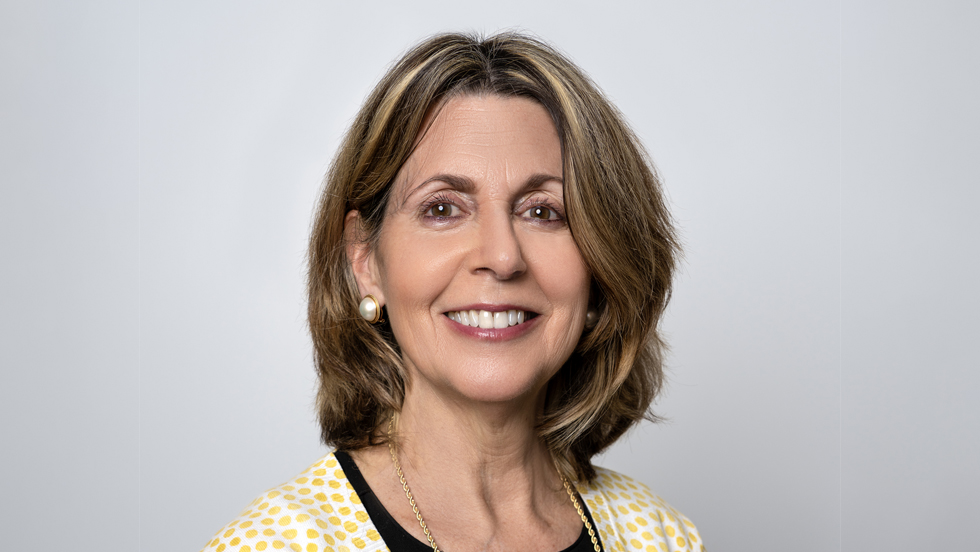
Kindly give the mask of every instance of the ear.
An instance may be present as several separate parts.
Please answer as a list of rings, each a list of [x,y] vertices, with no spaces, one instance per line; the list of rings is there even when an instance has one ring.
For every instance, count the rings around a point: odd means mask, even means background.
[[[362,230],[359,212],[355,210],[350,210],[345,217],[344,232],[347,257],[349,261],[362,298],[369,294],[374,296],[382,306],[386,303],[380,284],[381,280],[375,253],[371,248]]]

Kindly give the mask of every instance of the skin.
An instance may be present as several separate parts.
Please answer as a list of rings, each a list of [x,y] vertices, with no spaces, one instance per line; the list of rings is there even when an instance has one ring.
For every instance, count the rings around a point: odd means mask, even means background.
[[[556,130],[545,108],[528,99],[492,96],[462,96],[446,102],[398,175],[377,246],[352,245],[349,253],[362,296],[371,293],[384,305],[410,377],[397,429],[399,460],[423,516],[439,546],[447,551],[494,550],[561,550],[573,544],[583,528],[546,450],[532,429],[543,406],[546,384],[572,353],[583,332],[589,296],[590,274],[564,220],[561,147]],[[357,451],[353,456],[371,487],[394,518],[419,540],[426,541],[394,472],[386,445]],[[538,314],[520,332],[468,332],[445,313],[474,305],[517,307]],[[347,230],[353,233],[358,215],[355,210],[347,215]]]

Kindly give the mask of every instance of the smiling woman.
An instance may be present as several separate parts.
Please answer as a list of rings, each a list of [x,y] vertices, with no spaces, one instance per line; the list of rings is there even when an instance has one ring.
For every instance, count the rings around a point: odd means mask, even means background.
[[[561,149],[556,129],[544,107],[526,98],[466,95],[448,100],[427,125],[427,131],[395,179],[390,204],[375,246],[360,239],[348,243],[361,297],[370,294],[384,304],[413,391],[401,407],[405,425],[421,397],[432,416],[435,404],[448,400],[466,403],[444,409],[457,417],[496,418],[486,410],[513,409],[539,411],[545,385],[570,356],[582,335],[588,304],[591,278],[564,216]],[[349,232],[358,226],[358,211],[347,214]]]
[[[206,545],[206,549],[233,549],[367,550],[699,550],[704,548],[694,525],[640,483],[592,465],[590,459],[644,417],[662,382],[662,345],[657,330],[669,294],[677,247],[657,178],[642,148],[620,116],[582,72],[551,48],[524,35],[504,34],[485,39],[443,34],[418,45],[391,69],[366,102],[341,147],[328,176],[310,245],[309,317],[320,384],[317,400],[323,440],[336,449],[294,480],[264,494]]]

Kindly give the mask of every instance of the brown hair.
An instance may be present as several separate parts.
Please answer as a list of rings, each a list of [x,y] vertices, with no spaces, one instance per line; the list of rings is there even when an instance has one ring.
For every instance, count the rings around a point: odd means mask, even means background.
[[[657,419],[648,408],[663,384],[663,344],[657,328],[669,298],[678,245],[655,170],[639,141],[618,112],[582,71],[550,46],[523,34],[503,33],[485,39],[461,34],[442,34],[424,41],[399,60],[371,93],[345,137],[328,174],[314,223],[309,252],[308,313],[319,380],[317,403],[323,442],[349,451],[385,441],[378,429],[402,406],[406,377],[398,345],[386,324],[372,326],[358,316],[359,293],[346,251],[344,221],[347,211],[358,210],[361,233],[371,245],[377,242],[394,177],[411,153],[428,112],[456,95],[483,94],[526,97],[543,105],[554,120],[561,143],[566,214],[571,233],[593,276],[592,304],[600,311],[597,326],[585,333],[574,353],[548,384],[545,409],[537,428],[564,476],[589,482],[596,475],[590,459],[642,418]]]

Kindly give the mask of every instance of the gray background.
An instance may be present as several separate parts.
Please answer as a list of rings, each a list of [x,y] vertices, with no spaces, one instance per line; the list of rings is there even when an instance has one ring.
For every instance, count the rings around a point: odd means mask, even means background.
[[[0,532],[4,550],[196,550],[258,493],[283,481],[323,454],[312,410],[314,379],[304,318],[304,248],[318,186],[347,123],[388,64],[411,44],[434,31],[524,29],[551,40],[590,73],[626,115],[650,150],[665,179],[686,247],[686,260],[665,325],[672,346],[670,388],[656,406],[671,422],[637,429],[597,461],[644,480],[697,523],[712,551],[968,549],[980,509],[980,379],[977,221],[980,72],[977,4],[951,1],[751,2],[499,2],[476,6],[453,2],[372,2],[365,8],[326,2],[143,1],[45,2],[6,0],[0,8],[0,414],[2,418]]]

